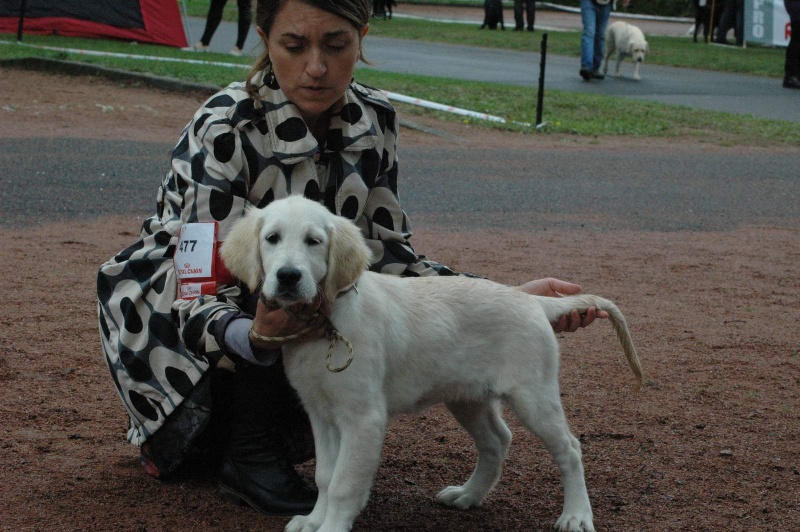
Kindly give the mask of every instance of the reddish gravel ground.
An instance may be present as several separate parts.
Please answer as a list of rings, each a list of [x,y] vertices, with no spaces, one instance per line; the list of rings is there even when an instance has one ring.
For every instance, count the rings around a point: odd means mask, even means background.
[[[716,233],[597,232],[565,230],[530,233],[506,231],[448,233],[418,226],[415,248],[448,265],[508,283],[523,282],[530,271],[574,279],[588,290],[614,299],[627,315],[652,385],[638,392],[609,326],[605,322],[563,337],[562,391],[566,413],[582,445],[588,487],[599,530],[792,530],[800,520],[800,468],[797,450],[799,436],[800,334],[798,326],[800,231],[754,226]],[[122,217],[10,229],[0,227],[0,291],[7,299],[0,312],[0,496],[0,530],[281,530],[287,519],[266,517],[227,503],[217,496],[213,471],[198,465],[196,472],[165,483],[149,478],[138,465],[138,450],[125,441],[126,418],[101,356],[96,322],[94,282],[98,265],[134,239],[142,218]],[[509,419],[515,438],[501,483],[480,508],[460,513],[437,505],[433,496],[441,487],[466,480],[476,457],[469,439],[443,409],[437,408],[392,422],[370,501],[354,528],[367,531],[548,530],[561,511],[562,493],[557,469],[538,441]],[[74,78],[0,69],[0,138],[69,136],[173,142],[202,97],[128,87],[86,77]],[[519,136],[418,119],[460,137],[464,147],[519,143]],[[450,142],[443,138],[403,129],[402,144]],[[616,140],[602,143],[636,143],[644,150],[671,150],[678,142]],[[558,139],[526,137],[525,142],[558,143]],[[567,142],[563,149],[588,149],[586,144]],[[18,186],[7,176],[1,176],[4,185]]]

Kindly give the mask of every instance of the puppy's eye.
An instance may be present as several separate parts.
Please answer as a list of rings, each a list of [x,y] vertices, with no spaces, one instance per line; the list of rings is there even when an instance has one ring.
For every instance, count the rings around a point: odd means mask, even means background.
[[[318,245],[322,243],[321,239],[314,237],[310,236],[306,238],[306,244],[309,246],[314,246]]]
[[[271,233],[273,234],[269,234],[266,238],[266,241],[270,244],[274,245],[280,242],[280,235],[276,233]]]

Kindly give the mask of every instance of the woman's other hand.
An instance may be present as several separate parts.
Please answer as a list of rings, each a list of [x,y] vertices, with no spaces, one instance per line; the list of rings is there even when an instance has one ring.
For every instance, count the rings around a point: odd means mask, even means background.
[[[581,293],[581,287],[576,284],[553,278],[546,278],[544,279],[533,280],[515,288],[521,291],[533,295],[552,297],[560,297],[566,295],[575,295]],[[590,307],[583,315],[576,310],[561,316],[557,321],[552,323],[553,328],[556,333],[565,332],[574,332],[579,328],[588,326],[597,318],[605,319],[609,315],[604,311],[597,311],[594,307]]]

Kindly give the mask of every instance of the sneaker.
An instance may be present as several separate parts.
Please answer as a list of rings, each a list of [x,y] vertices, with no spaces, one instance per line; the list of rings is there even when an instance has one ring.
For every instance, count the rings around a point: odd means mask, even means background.
[[[231,55],[238,56],[242,56],[243,54],[243,50],[237,47],[234,47],[230,52]]]
[[[786,76],[783,81],[783,87],[786,88],[800,89],[800,78],[793,76]]]
[[[209,46],[207,45],[202,44],[202,42],[198,42],[193,45],[188,47],[184,47],[180,49],[184,51],[188,51],[203,52],[208,51]]]
[[[584,81],[590,81],[592,77],[592,73],[591,71],[587,69],[581,68],[579,72],[580,76],[582,77]]]
[[[591,73],[591,78],[594,79],[603,80],[605,77],[605,75],[600,72],[601,71],[596,70],[592,72]]]

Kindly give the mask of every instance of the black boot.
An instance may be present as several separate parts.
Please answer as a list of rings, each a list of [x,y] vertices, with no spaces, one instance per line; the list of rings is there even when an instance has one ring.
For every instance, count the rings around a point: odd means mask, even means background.
[[[287,437],[287,425],[305,425],[310,433],[307,417],[299,404],[295,393],[286,380],[281,364],[267,368],[249,366],[239,369],[234,378],[234,395],[231,411],[231,429],[230,440],[223,455],[219,483],[220,494],[225,498],[239,504],[247,504],[262,513],[269,515],[289,515],[308,514],[313,509],[317,496],[317,491],[293,469],[291,462],[296,460],[297,451]]]

